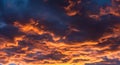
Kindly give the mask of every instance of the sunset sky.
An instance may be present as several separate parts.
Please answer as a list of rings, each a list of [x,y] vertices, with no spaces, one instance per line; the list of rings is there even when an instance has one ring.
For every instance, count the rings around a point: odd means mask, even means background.
[[[0,0],[0,65],[120,65],[120,0]]]

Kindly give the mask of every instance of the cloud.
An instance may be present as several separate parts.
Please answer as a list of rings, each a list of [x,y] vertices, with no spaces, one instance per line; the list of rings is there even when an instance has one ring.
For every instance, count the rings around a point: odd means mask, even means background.
[[[106,60],[101,62],[89,64],[85,64],[88,65],[119,65],[120,63],[120,61],[117,59],[106,59]]]
[[[98,0],[74,0],[76,1],[70,0],[62,0],[58,1],[52,0],[45,0],[47,1],[41,0],[10,0],[12,1],[6,0],[1,0],[0,3],[0,14],[0,46],[0,63],[14,65],[16,64],[35,65],[33,64],[40,65],[54,64],[59,65],[80,65],[78,64],[85,65],[119,65],[120,61],[120,51],[119,53],[120,47],[119,41],[120,39],[120,19],[119,12],[118,1],[104,0],[96,1]]]

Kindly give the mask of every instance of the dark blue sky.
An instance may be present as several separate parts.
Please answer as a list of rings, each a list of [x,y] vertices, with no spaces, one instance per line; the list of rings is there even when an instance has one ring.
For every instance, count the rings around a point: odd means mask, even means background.
[[[119,56],[120,52],[118,52],[120,49],[120,26],[119,28],[120,22],[120,11],[119,2],[115,2],[118,0],[116,0],[112,2],[112,0],[81,0],[80,4],[78,0],[26,0],[0,0],[0,49],[0,53],[4,52],[7,55],[1,55],[0,58],[0,63],[5,63],[9,62],[3,59],[14,57],[17,58],[16,54],[20,55],[25,54],[27,55],[23,58],[19,60],[28,63],[33,63],[36,61],[50,60],[59,61],[65,63],[69,62],[70,60],[76,56],[78,57],[81,56],[86,56],[92,57],[91,59],[87,58],[88,59],[83,59],[79,58],[72,61],[71,63],[83,62],[87,65],[120,65],[120,60]],[[63,43],[69,46],[63,49],[55,47],[54,49],[46,45],[50,43],[45,42],[49,42],[57,44]],[[75,52],[77,53],[70,56],[64,53],[69,51],[75,53]],[[29,52],[34,49],[42,50],[44,51],[38,51],[34,53],[26,53]],[[17,41],[18,45],[19,46],[9,46],[10,44],[8,43],[12,43],[14,45]],[[89,44],[83,43],[86,42],[96,42],[98,43],[94,45],[90,43]],[[96,60],[102,59],[102,61],[96,62],[95,61],[96,57],[100,57]],[[22,29],[27,25],[32,27],[28,27],[28,29],[24,30]],[[45,50],[51,52],[49,53],[44,55]],[[24,37],[22,38],[17,38],[21,40],[16,41],[16,37]],[[39,30],[44,32],[43,34],[39,33],[38,34]],[[77,51],[71,50],[72,46]],[[35,21],[35,23],[31,23],[31,19]],[[111,56],[108,54],[107,56],[107,52],[111,52]],[[28,49],[26,50],[22,50],[22,49],[28,47]],[[67,14],[72,14],[70,13],[74,14],[75,15],[71,16]],[[77,46],[75,47],[72,45],[80,45],[82,46]],[[92,60],[94,62],[88,63],[86,63]],[[45,61],[43,62],[45,63],[49,63],[51,62]],[[59,37],[57,41],[55,40],[58,36]],[[112,59],[111,59],[112,56],[116,56]],[[105,10],[104,11],[104,12],[100,10],[101,9]],[[61,51],[65,51],[63,53],[59,52]],[[17,20],[17,25],[15,25],[15,24]],[[5,44],[7,46],[1,46]],[[14,65],[14,63],[12,64],[8,64],[10,65]],[[116,64],[111,64],[114,62]],[[78,52],[78,51],[82,51],[83,52]],[[111,3],[115,3],[114,5]],[[109,9],[106,8],[109,7]],[[95,55],[95,57],[92,56]],[[30,58],[32,59],[27,59]],[[110,64],[105,64],[108,63]]]

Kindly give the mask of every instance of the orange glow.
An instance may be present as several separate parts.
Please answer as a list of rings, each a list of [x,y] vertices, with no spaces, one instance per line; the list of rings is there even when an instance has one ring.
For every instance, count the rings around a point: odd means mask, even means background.
[[[4,58],[3,62],[4,61],[6,65],[11,63],[11,62],[21,65],[85,65],[87,63],[92,63],[99,62],[103,61],[102,57],[106,56],[110,58],[119,58],[119,55],[118,55],[120,52],[118,51],[110,53],[112,52],[108,51],[103,52],[105,53],[100,53],[96,51],[102,51],[106,49],[109,49],[109,45],[106,47],[100,48],[96,46],[98,43],[99,42],[88,41],[82,42],[78,42],[71,45],[68,44],[64,42],[59,42],[57,41],[61,38],[57,37],[50,32],[46,32],[38,28],[36,23],[32,20],[33,21],[27,24],[23,25],[22,25],[19,23],[15,22],[15,26],[19,28],[19,32],[20,31],[25,33],[25,35],[17,36],[14,38],[14,42],[16,44],[12,44],[14,43],[8,41],[9,42],[2,42],[6,44],[5,46],[3,45],[2,44],[1,49],[8,48],[16,47],[20,48],[17,52],[24,51],[24,53],[15,53],[14,51],[11,53],[15,54],[9,57],[5,57],[6,53],[2,51],[2,53],[0,50],[0,59]],[[42,41],[42,42],[39,40],[30,40],[28,36],[27,38],[27,34],[36,34],[36,33],[40,35],[45,34],[43,33],[47,33],[51,35],[52,35],[54,42],[49,41],[45,40]],[[46,59],[38,60],[34,59],[38,56],[34,55],[35,54],[38,52],[41,52],[37,55],[43,57],[50,54],[54,52],[56,52],[56,54],[59,54],[55,56],[58,58],[55,58],[60,60],[57,60],[48,58]],[[28,45],[32,44],[33,48],[31,50],[27,50],[31,47],[28,46],[25,46],[21,48],[20,45],[19,47],[20,42],[18,41],[22,41],[23,39],[25,42],[29,42]],[[33,60],[37,60],[35,61],[29,62],[25,62],[23,59]],[[26,57],[30,54],[34,54],[33,55],[32,57]],[[109,36],[107,37],[102,37],[105,38],[109,38]],[[60,55],[60,59],[59,57]]]
[[[76,4],[80,4],[81,2],[81,0],[76,1],[78,2],[74,2],[71,0],[67,1],[69,2],[69,5],[66,7],[63,8],[65,9],[68,16],[73,16],[77,14],[79,14],[79,10],[75,10],[73,9]]]
[[[101,7],[100,9],[100,13],[95,15],[91,15],[93,14],[89,15],[90,17],[95,19],[100,20],[100,17],[106,15],[111,14],[115,16],[118,16],[119,18],[120,14],[120,5],[115,3],[120,1],[120,0],[110,0],[112,1],[112,5],[110,6],[104,7],[106,8]]]
[[[13,63],[17,65],[90,65],[99,63],[108,64],[116,64],[113,60],[120,62],[120,0],[110,0],[106,2],[105,0],[103,1],[99,1],[102,3],[98,3],[97,0],[64,0],[58,1],[50,0],[30,1],[28,4],[27,1],[23,2],[24,0],[16,2],[15,3],[14,0],[9,4],[9,3],[6,4],[12,6],[9,8],[4,8],[6,3],[2,3],[4,4],[3,8],[0,6],[3,10],[0,10],[0,59],[0,63],[2,63],[2,65],[9,65]],[[26,4],[25,3],[31,6],[29,6],[25,5],[29,8],[27,9],[26,10],[22,4]],[[15,4],[16,6],[12,5],[10,4]],[[10,12],[9,12],[5,10],[10,10]],[[1,0],[0,3],[2,2]],[[12,9],[13,6],[13,11]],[[15,7],[15,12],[14,10]],[[3,20],[2,18],[3,15]]]

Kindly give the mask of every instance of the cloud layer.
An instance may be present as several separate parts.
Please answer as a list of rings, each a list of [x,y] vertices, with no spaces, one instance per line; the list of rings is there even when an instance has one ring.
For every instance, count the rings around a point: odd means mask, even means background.
[[[118,0],[99,0],[101,1],[95,0],[57,0],[59,1],[51,0],[0,0],[0,62],[2,65],[6,64],[7,65],[53,65],[104,65],[119,65],[120,63],[120,51],[119,53],[120,47],[120,6],[119,8],[120,1]]]

